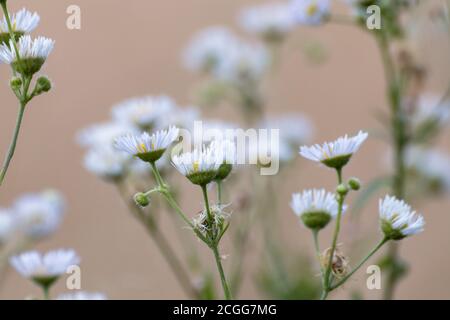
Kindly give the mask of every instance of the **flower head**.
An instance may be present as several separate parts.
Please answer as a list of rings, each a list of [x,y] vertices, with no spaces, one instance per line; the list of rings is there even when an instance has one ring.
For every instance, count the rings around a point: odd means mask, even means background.
[[[126,172],[127,166],[132,160],[128,154],[118,151],[111,147],[96,147],[89,150],[84,159],[84,165],[87,170],[104,179],[109,180],[116,181],[122,177],[123,177]]]
[[[358,151],[363,142],[367,139],[368,135],[367,133],[360,131],[356,136],[352,137],[345,136],[339,138],[333,142],[325,142],[322,146],[317,144],[311,147],[303,146],[300,149],[300,155],[312,161],[320,162],[329,167],[339,169],[347,164],[354,153]]]
[[[99,147],[112,147],[116,139],[122,136],[129,134],[137,134],[138,130],[132,126],[127,123],[123,123],[114,121],[113,122],[109,122],[97,124],[91,126],[80,131],[77,136],[77,140],[80,145],[84,147],[96,148]]]
[[[308,25],[318,25],[324,22],[329,15],[330,11],[330,0],[291,0],[291,10],[294,18],[299,24]]]
[[[270,3],[248,8],[242,11],[240,18],[240,23],[246,31],[256,34],[268,41],[277,41],[283,38],[294,26],[294,21],[290,11],[289,5],[279,2],[274,3]]]
[[[23,8],[23,9],[12,15],[10,17],[12,27],[16,40],[18,40],[22,35],[32,32],[36,28],[39,23],[40,19],[39,15],[35,12],[33,13]],[[7,20],[4,16],[0,21],[0,44],[2,43],[9,44],[10,36]]]
[[[204,147],[201,149],[195,149],[191,152],[187,152],[180,155],[174,155],[172,158],[172,162],[175,167],[180,173],[188,178],[193,184],[200,185],[206,185],[214,180],[220,167],[224,162],[224,154],[219,150],[215,144],[212,144],[208,147]]]
[[[32,75],[39,71],[54,47],[54,41],[51,39],[43,37],[39,37],[33,40],[28,34],[19,39],[17,46],[18,46],[18,53],[20,57],[19,61],[11,39],[10,41],[10,45],[4,44],[0,45],[0,61],[11,65],[18,73],[25,75]]]
[[[394,240],[400,240],[406,237],[423,232],[425,222],[422,215],[418,214],[414,211],[412,211],[411,207],[402,200],[399,200],[394,197],[387,196],[383,199],[380,199],[379,204],[379,212],[381,224],[381,228],[387,238]]]
[[[64,199],[58,192],[52,191],[45,191],[45,192],[34,194],[27,194],[19,198],[15,203],[13,207],[16,216],[18,229],[32,239],[40,239],[48,236],[56,231],[60,224],[64,213]]]
[[[339,205],[334,194],[327,192],[323,189],[319,190],[315,189],[313,190],[307,190],[302,193],[297,193],[292,195],[291,207],[297,216],[301,218],[304,224],[309,228],[319,230],[323,228],[334,218],[338,215]]]
[[[147,96],[149,97],[135,98],[127,100],[113,107],[112,112],[112,117],[118,122],[123,122],[139,128],[142,130],[150,131],[160,127],[159,124],[168,115],[175,111],[176,106],[174,101],[170,98],[166,96]]]
[[[67,272],[67,269],[71,266],[80,264],[80,259],[73,250],[69,250],[59,249],[61,250],[50,251],[43,255],[36,251],[32,251],[13,256],[10,260],[11,265],[24,277],[32,280],[42,286],[48,287],[52,284],[62,275]]]
[[[172,143],[176,141],[179,136],[179,129],[175,127],[171,127],[167,130],[161,130],[151,135],[146,132],[142,133],[140,136],[132,135],[126,135],[115,140],[115,147],[119,150],[126,152],[141,159],[146,162],[155,162],[160,159],[166,150]]]

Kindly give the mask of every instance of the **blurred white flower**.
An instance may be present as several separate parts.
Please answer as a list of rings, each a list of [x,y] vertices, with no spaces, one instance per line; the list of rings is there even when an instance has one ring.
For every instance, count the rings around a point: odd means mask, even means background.
[[[303,146],[300,149],[300,155],[310,160],[323,163],[326,166],[338,169],[341,168],[347,164],[353,154],[358,151],[363,142],[367,139],[368,135],[367,133],[360,131],[355,137],[348,137],[348,135],[339,138],[333,142],[326,142],[322,145],[317,144],[311,147]]]
[[[195,121],[199,121],[201,117],[200,111],[194,107],[189,107],[185,108],[179,108],[170,113],[166,115],[160,120],[159,127],[162,129],[166,129],[172,126],[176,126],[176,127],[190,131],[193,129]]]
[[[161,121],[170,114],[175,112],[176,106],[175,102],[168,96],[160,95],[162,96],[149,96],[129,99],[118,104],[112,108],[112,118],[118,122],[123,122],[132,126],[136,126],[142,130],[148,130],[150,131],[156,128],[160,128],[160,121]]]
[[[15,223],[13,214],[10,210],[6,209],[0,208],[0,247],[4,244],[8,242],[14,233],[15,229]]]
[[[426,123],[433,122],[441,126],[447,123],[450,117],[450,100],[443,100],[440,96],[432,94],[425,94],[420,96],[418,100],[417,105],[413,112],[411,122],[417,127]]]
[[[34,194],[27,194],[21,197],[14,203],[13,210],[16,216],[18,228],[28,237],[35,239],[40,239],[54,233],[61,223],[65,206],[63,197],[57,191],[45,191],[45,192]]]
[[[61,248],[60,250],[50,251],[43,255],[36,251],[32,251],[13,256],[10,260],[11,265],[16,269],[16,271],[24,277],[34,280],[49,278],[58,277],[66,273],[69,267],[80,263],[80,259],[74,251],[70,249],[66,250]]]
[[[39,15],[36,12],[32,13],[24,8],[19,11],[11,15],[10,16],[11,24],[13,29],[13,33],[21,36],[27,33],[31,32],[36,28],[39,23],[40,19]],[[2,34],[6,35],[9,40],[9,31],[7,22],[5,16],[0,21],[0,40],[3,38]]]
[[[434,186],[444,190],[450,193],[450,156],[438,150],[418,148],[411,148],[407,150],[405,157],[406,166],[411,170],[420,174],[431,182]]]
[[[107,299],[106,295],[102,293],[94,292],[77,291],[75,292],[65,293],[58,296],[56,300],[107,300]]]
[[[330,0],[291,0],[291,11],[294,18],[299,24],[310,25],[318,25],[324,22],[330,13]]]
[[[394,197],[386,196],[384,199],[380,199],[379,204],[379,212],[381,223],[381,227],[386,237],[392,240],[399,240],[412,235],[417,234],[423,231],[425,222],[422,216],[411,209],[411,207],[402,200],[399,200]]]
[[[95,124],[87,128],[83,129],[79,132],[77,136],[77,140],[80,145],[84,147],[112,147],[114,144],[115,139],[116,139],[127,134],[137,134],[138,130],[130,125],[128,124],[117,122],[107,122],[105,123]]]
[[[84,164],[87,170],[100,177],[107,180],[116,180],[122,177],[126,173],[127,165],[132,161],[131,157],[127,154],[123,152],[118,151],[111,147],[98,147],[94,148],[91,148],[87,153],[84,159]]]
[[[167,130],[157,131],[151,135],[145,132],[140,135],[127,135],[117,138],[115,142],[115,149],[126,152],[141,159],[146,162],[154,162],[159,159],[170,145],[178,139],[179,135],[179,129],[175,127],[171,127]]]
[[[239,16],[240,23],[244,29],[250,33],[256,34],[267,40],[277,40],[282,38],[293,29],[295,23],[294,22],[293,17],[290,11],[290,7],[287,3],[279,2],[272,2],[244,9]]]
[[[319,230],[323,228],[334,218],[338,215],[339,205],[334,194],[322,189],[305,190],[301,193],[297,193],[292,195],[291,207],[297,216],[302,219],[303,223],[309,228]]]
[[[194,71],[201,71],[206,72],[223,81],[228,81],[234,84],[235,81],[251,81],[258,80],[265,72],[269,65],[270,61],[269,55],[265,47],[259,44],[249,43],[239,39],[230,31],[223,27],[211,27],[199,33],[193,40],[186,51],[184,60],[187,67]]]

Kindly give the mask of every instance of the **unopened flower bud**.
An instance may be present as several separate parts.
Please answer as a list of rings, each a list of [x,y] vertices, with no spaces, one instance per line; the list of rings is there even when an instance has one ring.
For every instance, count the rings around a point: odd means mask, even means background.
[[[345,196],[348,192],[349,191],[348,187],[344,184],[340,184],[336,189],[336,192],[341,196]]]
[[[36,86],[35,90],[36,94],[41,94],[41,93],[50,91],[52,86],[51,82],[47,77],[43,76],[42,76],[38,78],[36,82]]]
[[[361,187],[361,183],[359,179],[355,178],[351,178],[348,182],[349,187],[353,190],[356,191],[360,189]]]
[[[147,195],[146,195],[143,193],[137,193],[134,197],[136,204],[142,207],[146,207],[150,204],[150,200]]]
[[[11,89],[15,91],[18,90],[19,90],[22,85],[22,83],[23,83],[21,78],[17,77],[13,77],[10,82]]]

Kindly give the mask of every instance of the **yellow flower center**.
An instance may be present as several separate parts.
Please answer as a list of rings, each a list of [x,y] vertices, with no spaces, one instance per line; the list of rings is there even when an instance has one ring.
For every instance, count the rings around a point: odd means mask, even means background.
[[[308,5],[307,12],[308,16],[312,16],[316,14],[318,11],[318,6],[315,2],[313,3],[309,6]]]
[[[137,147],[139,153],[147,153],[148,151],[148,150],[145,144],[143,143],[141,143],[138,147],[138,149]]]
[[[193,163],[193,168],[194,172],[198,172],[199,168],[199,162],[197,161]]]

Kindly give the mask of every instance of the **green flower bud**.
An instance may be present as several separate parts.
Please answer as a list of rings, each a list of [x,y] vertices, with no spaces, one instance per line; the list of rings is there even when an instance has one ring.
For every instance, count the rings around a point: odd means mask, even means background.
[[[349,191],[348,187],[344,184],[340,184],[336,189],[336,192],[341,196],[346,196]]]
[[[10,81],[10,86],[13,91],[16,91],[20,89],[23,83],[21,78],[19,77],[13,77]]]
[[[223,180],[227,178],[231,172],[233,167],[232,166],[232,165],[224,163],[219,168],[217,172],[217,174],[215,178],[217,180]]]
[[[137,193],[134,197],[136,204],[142,207],[146,207],[150,204],[150,200],[147,195],[146,195],[143,193]]]
[[[351,178],[348,182],[349,187],[353,190],[356,191],[360,189],[361,187],[361,183],[359,179],[355,178]]]
[[[42,76],[37,79],[36,84],[35,90],[36,94],[41,94],[41,93],[50,91],[52,87],[51,81],[46,77],[44,76]]]

